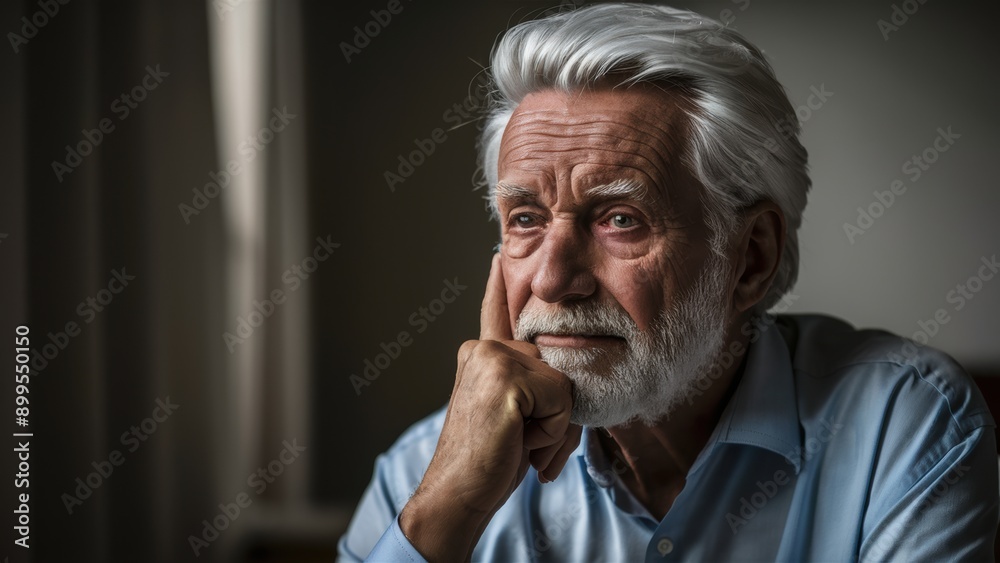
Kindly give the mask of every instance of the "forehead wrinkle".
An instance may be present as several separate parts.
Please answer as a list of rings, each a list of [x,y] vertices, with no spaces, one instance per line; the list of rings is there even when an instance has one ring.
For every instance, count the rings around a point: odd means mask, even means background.
[[[547,139],[556,139],[563,145],[580,142],[581,138],[592,137],[600,138],[605,137],[618,142],[613,144],[619,147],[623,144],[646,148],[655,158],[634,147],[628,154],[641,157],[661,176],[664,183],[672,180],[671,165],[677,163],[678,159],[669,158],[679,152],[678,144],[672,142],[676,137],[669,131],[652,125],[648,128],[638,127],[616,121],[587,119],[569,120],[576,124],[554,123],[549,120],[532,120],[518,126],[513,137],[505,136],[502,149],[502,159],[511,162],[531,160],[517,154]],[[543,152],[558,153],[571,152],[575,150],[589,151],[602,150],[598,147],[571,146],[567,148],[548,148]],[[607,124],[638,132],[637,138],[625,136],[608,131]],[[559,124],[563,129],[576,128],[582,129],[581,133],[552,133],[548,125]],[[603,149],[622,153],[627,151],[619,149]],[[536,111],[524,113],[553,113],[550,111]],[[630,112],[619,112],[630,116]],[[649,136],[653,139],[652,143],[648,141]]]
[[[663,112],[635,112],[623,110],[612,110],[576,115],[569,115],[563,112],[549,109],[545,110],[523,110],[517,109],[508,121],[507,127],[514,125],[531,130],[535,127],[550,125],[566,127],[611,125],[627,127],[657,138],[673,138],[672,131],[683,127],[683,114],[680,110]],[[660,123],[668,125],[669,130],[659,126]]]
[[[623,166],[633,168],[648,177],[648,171],[642,169],[639,163],[644,162],[658,175],[659,179],[651,177],[655,185],[664,184],[660,189],[664,198],[669,200],[669,191],[666,186],[673,178],[668,163],[664,162],[659,154],[654,159],[640,151],[633,151],[627,152],[628,158],[622,159],[623,151],[613,148],[589,147],[572,147],[561,149],[548,148],[544,151],[532,151],[530,147],[544,142],[540,140],[534,141],[525,141],[520,145],[508,151],[505,160],[509,163],[522,163],[536,161],[549,161],[543,156],[539,156],[539,152],[550,153],[561,153],[586,152],[587,160],[577,164],[589,164]],[[606,160],[598,157],[607,153],[613,157]]]
[[[603,130],[596,131],[584,131],[577,133],[554,133],[542,131],[530,132],[520,132],[515,135],[516,140],[506,139],[504,143],[508,148],[504,152],[508,153],[516,150],[527,144],[533,144],[543,142],[547,139],[554,139],[561,142],[560,144],[573,144],[569,149],[556,148],[551,152],[567,152],[578,148],[583,149],[584,147],[577,146],[582,140],[607,138],[613,141],[620,141],[614,145],[629,144],[649,148],[651,152],[665,161],[670,161],[663,156],[671,155],[675,152],[670,145],[655,137],[655,144],[644,140],[641,136],[637,138]]]
[[[606,131],[606,126],[623,128],[640,133],[639,137],[646,136],[653,138],[661,147],[657,148],[665,154],[672,153],[673,149],[680,148],[675,141],[675,127],[665,129],[655,125],[662,119],[646,120],[637,115],[639,127],[626,122],[610,119],[595,117],[560,120],[556,119],[533,119],[520,124],[520,119],[512,118],[508,124],[508,129],[515,125],[519,131],[517,135],[532,134],[549,137],[571,137],[575,135],[569,133],[563,134],[553,133],[546,131],[552,126],[557,126],[563,129],[574,129],[581,128],[585,134],[590,130]],[[635,115],[628,112],[619,112],[630,116]],[[534,112],[538,113],[553,113],[551,112]],[[665,140],[672,141],[668,145]]]
[[[629,146],[646,148],[660,160],[673,163],[673,159],[667,158],[675,153],[671,146],[658,137],[654,137],[655,143],[650,143],[641,136],[637,138],[608,131],[603,128],[594,131],[585,130],[577,133],[555,133],[544,131],[520,131],[504,140],[504,155],[509,154],[525,148],[535,144],[544,143],[549,139],[556,139],[556,147],[545,152],[570,152],[574,150],[584,150],[596,148],[606,144],[613,147]],[[586,146],[589,141],[595,141],[596,147]],[[639,150],[630,150],[628,154],[638,154]],[[600,139],[609,139],[611,143],[602,143]]]

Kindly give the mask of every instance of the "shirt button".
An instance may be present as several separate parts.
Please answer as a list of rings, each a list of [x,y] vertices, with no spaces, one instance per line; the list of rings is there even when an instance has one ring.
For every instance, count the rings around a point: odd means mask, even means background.
[[[661,556],[665,556],[673,551],[674,545],[672,541],[668,538],[661,538],[657,544],[657,549]]]

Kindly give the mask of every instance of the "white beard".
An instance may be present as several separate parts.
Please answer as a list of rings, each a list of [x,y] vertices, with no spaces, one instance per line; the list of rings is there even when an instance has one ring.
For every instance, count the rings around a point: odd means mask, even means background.
[[[553,347],[539,346],[543,360],[552,367],[566,374],[574,383],[573,423],[595,427],[609,427],[627,424],[637,419],[648,426],[671,414],[684,398],[695,392],[696,380],[706,372],[722,351],[726,332],[726,298],[724,290],[730,267],[713,253],[695,286],[678,298],[674,305],[660,313],[647,331],[640,331],[629,315],[619,305],[594,301],[561,304],[557,309],[543,311],[526,307],[519,316],[515,332],[517,340],[529,341],[539,334],[577,334],[618,336],[625,339],[625,345],[619,349]]]

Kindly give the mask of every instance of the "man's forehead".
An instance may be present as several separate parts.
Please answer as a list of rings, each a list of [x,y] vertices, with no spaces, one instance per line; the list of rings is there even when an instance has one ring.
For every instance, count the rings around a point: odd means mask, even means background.
[[[606,135],[607,139],[601,140],[611,148],[615,146],[615,140],[642,142],[662,153],[674,153],[680,144],[685,118],[679,96],[648,86],[627,89],[611,89],[589,90],[571,93],[551,89],[528,94],[515,109],[507,125],[501,143],[501,153],[512,139],[534,135],[549,136],[555,142],[559,135],[576,138],[592,135]]]
[[[676,100],[677,96],[649,86],[626,89],[606,89],[570,93],[554,90],[541,91],[526,96],[511,117],[501,141],[498,172],[502,183],[528,188],[535,184],[550,186],[567,182],[589,188],[628,183],[642,185],[644,189],[666,195],[666,186],[679,174],[684,118],[682,103]]]

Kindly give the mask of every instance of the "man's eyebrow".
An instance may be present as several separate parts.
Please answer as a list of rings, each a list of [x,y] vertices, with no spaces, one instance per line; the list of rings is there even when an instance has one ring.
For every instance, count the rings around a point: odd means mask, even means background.
[[[497,183],[495,191],[497,199],[516,200],[533,200],[537,198],[537,194],[535,191],[525,187],[512,184],[501,181]]]
[[[584,191],[587,196],[608,199],[627,199],[653,206],[654,202],[646,185],[637,181],[624,179],[620,179],[607,184],[595,186]]]
[[[625,199],[640,202],[652,206],[654,202],[645,184],[634,180],[620,179],[610,183],[596,186],[586,189],[584,193],[589,197],[604,199]],[[529,188],[504,182],[498,182],[495,192],[498,200],[529,201],[535,200],[538,196],[537,192]]]

